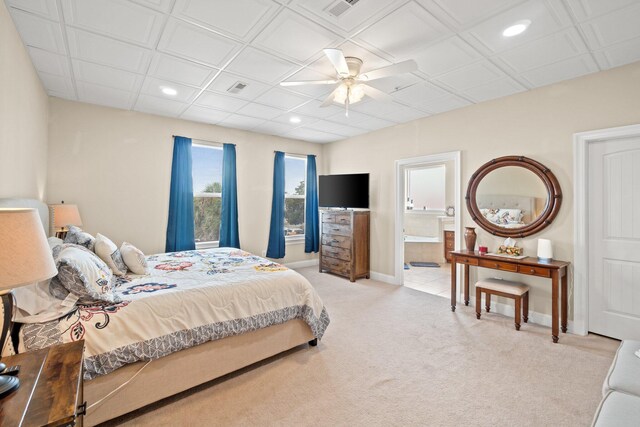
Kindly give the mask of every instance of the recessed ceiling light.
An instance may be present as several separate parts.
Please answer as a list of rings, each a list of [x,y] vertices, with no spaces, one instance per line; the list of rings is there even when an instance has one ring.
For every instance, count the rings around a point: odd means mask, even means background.
[[[289,118],[290,122],[296,124],[301,122],[301,119],[299,117],[293,116]]]
[[[531,21],[529,20],[521,20],[510,26],[503,31],[503,36],[508,37],[512,37],[520,34],[524,32],[528,27],[531,23]]]
[[[173,96],[177,95],[177,90],[173,88],[168,87],[164,87],[160,90],[166,95]]]

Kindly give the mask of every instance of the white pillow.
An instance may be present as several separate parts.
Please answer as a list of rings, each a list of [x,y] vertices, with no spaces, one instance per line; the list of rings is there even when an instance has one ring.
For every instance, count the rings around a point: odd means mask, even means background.
[[[123,242],[120,248],[120,252],[125,263],[129,270],[130,270],[135,274],[144,275],[149,274],[148,266],[143,252],[131,244],[127,242]]]
[[[62,239],[55,237],[50,237],[47,239],[50,249],[52,250],[57,246],[61,245],[64,243]]]
[[[116,276],[124,276],[127,272],[127,267],[117,246],[108,238],[98,233],[95,240],[94,251],[107,265],[113,272]]]

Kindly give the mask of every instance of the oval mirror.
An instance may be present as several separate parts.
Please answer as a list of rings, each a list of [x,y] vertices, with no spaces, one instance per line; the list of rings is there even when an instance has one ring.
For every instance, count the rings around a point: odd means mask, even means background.
[[[543,165],[531,159],[520,156],[507,156],[490,161],[477,170],[469,181],[466,200],[469,212],[476,223],[485,230],[495,235],[507,237],[525,237],[538,232],[550,224],[557,214],[562,198],[558,181],[551,171]]]

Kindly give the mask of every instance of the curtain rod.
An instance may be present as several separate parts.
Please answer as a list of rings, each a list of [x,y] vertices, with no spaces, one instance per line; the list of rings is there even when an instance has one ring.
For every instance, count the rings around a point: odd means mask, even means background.
[[[213,141],[197,138],[191,138],[192,140],[194,139],[198,141],[209,142],[209,143],[218,144],[229,144],[235,146],[236,146],[236,144],[228,143],[224,143],[217,141]],[[178,136],[182,137],[182,135],[172,135],[174,138]]]
[[[283,151],[285,154],[297,156],[302,156],[306,157],[311,154],[306,154],[294,153]],[[274,154],[275,153],[281,150],[274,150]],[[315,156],[317,155],[312,155]]]

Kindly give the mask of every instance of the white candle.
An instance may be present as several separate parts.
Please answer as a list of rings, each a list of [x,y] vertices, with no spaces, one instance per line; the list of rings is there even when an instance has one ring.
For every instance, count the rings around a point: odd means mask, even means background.
[[[550,240],[546,239],[538,239],[538,248],[537,255],[539,259],[544,260],[552,260],[553,256],[552,244]]]

